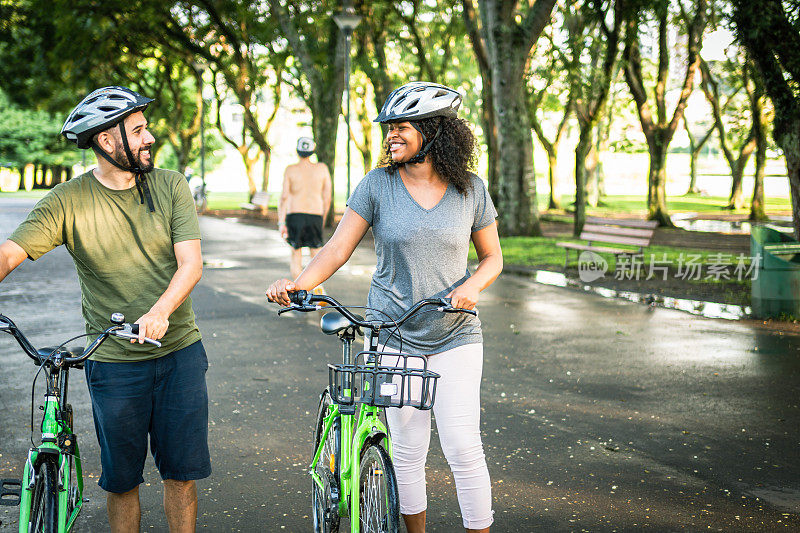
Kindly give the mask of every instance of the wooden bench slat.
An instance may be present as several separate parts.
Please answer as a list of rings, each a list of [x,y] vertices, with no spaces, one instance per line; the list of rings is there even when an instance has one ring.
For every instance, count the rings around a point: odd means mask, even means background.
[[[628,236],[633,237],[638,237],[650,239],[654,233],[654,229],[634,228],[624,228],[598,225],[594,224],[585,224],[582,232],[593,233]]]
[[[565,249],[565,259],[564,270],[568,267],[569,250],[580,250],[609,253],[614,255],[633,254],[640,254],[643,248],[649,245],[658,223],[654,221],[649,221],[625,219],[614,219],[598,217],[587,217],[581,234],[579,238],[594,243],[601,243],[601,245],[564,242],[559,242],[555,244]],[[639,250],[631,250],[602,245],[604,243],[613,245],[623,244],[637,246]]]
[[[631,219],[617,219],[598,217],[586,217],[585,224],[608,225],[612,225],[624,227],[645,228],[650,228],[655,229],[659,225],[657,221]]]
[[[262,191],[259,191],[254,194],[251,201],[244,203],[240,204],[240,208],[254,211],[259,210],[263,213],[261,214],[266,214],[269,205],[270,193]]]
[[[570,249],[592,251],[616,254],[637,253],[637,250],[630,250],[601,246],[597,246],[574,243],[566,242],[555,243],[557,246]]]
[[[614,235],[602,234],[584,232],[580,234],[580,239],[584,240],[593,241],[605,242],[617,244],[627,244],[637,246],[649,246],[650,239],[630,237]]]

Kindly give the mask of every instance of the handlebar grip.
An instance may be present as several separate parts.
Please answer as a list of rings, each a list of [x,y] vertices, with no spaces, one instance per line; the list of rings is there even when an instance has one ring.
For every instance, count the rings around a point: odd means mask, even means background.
[[[478,313],[477,309],[470,309],[458,308],[452,307],[452,298],[440,298],[443,307],[439,309],[446,313],[464,313],[472,315],[477,317]]]
[[[135,324],[126,324],[124,330],[118,331],[113,332],[113,335],[122,338],[130,339],[134,339],[138,337],[140,329],[139,324],[133,323]],[[146,337],[145,336],[144,341],[157,347],[161,347],[163,345],[159,341]]]
[[[297,305],[302,305],[309,293],[305,290],[299,290],[297,291],[289,292],[289,298],[291,302]]]

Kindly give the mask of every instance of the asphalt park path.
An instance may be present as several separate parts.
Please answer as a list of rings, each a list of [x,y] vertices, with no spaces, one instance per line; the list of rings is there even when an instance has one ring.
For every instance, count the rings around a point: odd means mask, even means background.
[[[480,306],[485,335],[482,428],[494,493],[495,532],[648,531],[800,531],[799,380],[800,339],[731,322],[711,320],[534,283],[505,274],[482,297]],[[200,497],[198,530],[255,532],[310,531],[310,480],[305,471],[311,455],[311,433],[319,392],[327,380],[326,364],[341,358],[337,340],[320,334],[317,315],[279,317],[262,296],[268,282],[288,272],[288,250],[274,230],[206,217],[201,218],[205,272],[192,297],[209,358],[210,438],[214,473],[198,483]],[[82,331],[77,280],[69,255],[61,247],[34,263],[27,261],[0,285],[0,312],[12,318],[38,346],[60,342]],[[31,382],[36,369],[9,336],[0,336],[0,478],[20,478],[29,440]],[[104,493],[98,488],[99,453],[82,372],[72,372],[71,397],[84,463],[87,502],[75,530],[107,532]],[[461,523],[452,480],[435,436],[428,464],[429,532],[456,532]],[[361,246],[348,264],[325,285],[329,293],[348,304],[364,303],[375,253]],[[166,531],[158,474],[149,458],[142,492],[142,530]],[[31,201],[0,195],[0,240],[5,239],[33,205]],[[16,507],[0,507],[0,531],[16,531]]]

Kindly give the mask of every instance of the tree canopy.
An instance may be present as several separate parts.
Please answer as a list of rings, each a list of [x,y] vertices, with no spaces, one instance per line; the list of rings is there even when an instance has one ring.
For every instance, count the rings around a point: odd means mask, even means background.
[[[354,31],[350,52],[331,15],[341,8],[339,1],[139,0],[135,2],[79,0],[5,0],[0,9],[0,165],[16,169],[33,164],[68,168],[82,157],[58,136],[61,118],[85,93],[101,85],[120,84],[156,98],[149,111],[150,124],[171,164],[182,170],[198,166],[200,123],[205,120],[208,143],[235,147],[244,162],[251,193],[267,187],[279,108],[301,105],[309,111],[319,159],[334,170],[344,96],[344,53],[352,55],[351,99],[354,117],[348,134],[361,152],[365,168],[384,150],[370,121],[390,91],[406,81],[421,79],[447,84],[464,93],[463,116],[474,125],[484,144],[487,185],[500,211],[499,225],[503,234],[540,234],[534,167],[543,174],[544,162],[534,162],[535,142],[542,144],[550,171],[548,208],[561,209],[556,172],[559,144],[570,135],[577,144],[574,167],[576,231],[580,229],[584,204],[600,202],[603,189],[601,155],[604,151],[647,149],[651,168],[639,178],[647,184],[649,217],[670,225],[665,199],[666,154],[681,125],[688,135],[693,166],[702,145],[718,144],[732,168],[731,206],[741,207],[746,200],[737,180],[750,153],[756,153],[757,168],[766,159],[766,134],[774,128],[775,143],[786,155],[793,198],[800,196],[800,165],[789,155],[800,135],[799,77],[800,10],[795,3],[772,0],[756,3],[734,0],[532,0],[527,2],[483,0],[353,0],[352,5],[363,20]],[[705,36],[726,24],[736,29],[735,59],[723,64],[701,57]],[[684,114],[690,96],[699,87],[709,103],[702,134]],[[235,105],[239,119],[234,129],[221,118],[220,109]],[[796,220],[800,215],[800,198],[795,201]]]

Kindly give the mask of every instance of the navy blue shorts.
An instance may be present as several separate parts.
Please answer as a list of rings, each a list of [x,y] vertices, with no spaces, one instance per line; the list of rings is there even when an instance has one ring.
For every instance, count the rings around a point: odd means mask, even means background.
[[[157,467],[163,479],[183,481],[200,479],[210,476],[211,470],[208,442],[208,397],[205,376],[208,364],[203,344],[199,341],[189,346],[157,359],[135,362],[108,362],[86,361],[85,372],[92,404],[95,427],[101,451],[102,474],[99,481],[100,487],[111,493],[123,493],[132,490],[144,481],[142,474],[149,444]]]

